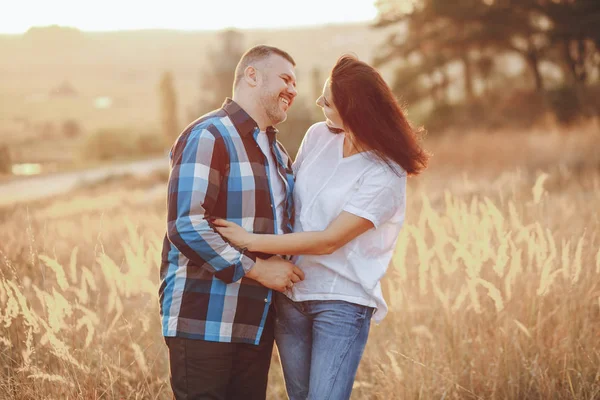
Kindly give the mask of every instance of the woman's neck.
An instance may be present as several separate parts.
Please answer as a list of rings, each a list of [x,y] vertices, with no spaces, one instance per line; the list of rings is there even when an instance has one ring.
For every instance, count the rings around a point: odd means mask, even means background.
[[[364,150],[359,149],[359,147],[355,145],[355,143],[351,134],[345,133],[344,134],[343,155],[344,157],[348,157],[359,153]]]

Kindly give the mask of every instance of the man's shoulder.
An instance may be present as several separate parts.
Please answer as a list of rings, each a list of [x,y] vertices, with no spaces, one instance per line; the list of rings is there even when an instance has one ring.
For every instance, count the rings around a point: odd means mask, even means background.
[[[230,122],[229,117],[223,109],[217,109],[201,116],[186,127],[183,132],[184,135],[203,134],[209,134],[217,138],[230,135],[230,131],[226,127],[224,123],[229,124]]]

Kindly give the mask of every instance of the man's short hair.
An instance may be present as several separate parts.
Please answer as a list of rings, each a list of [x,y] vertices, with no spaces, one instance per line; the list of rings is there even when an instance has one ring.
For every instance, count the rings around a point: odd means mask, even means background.
[[[286,52],[276,47],[265,45],[258,45],[251,48],[244,53],[236,67],[233,87],[234,91],[242,77],[243,78],[245,69],[250,65],[267,58],[274,54],[281,56],[288,61],[295,67],[296,64],[293,58]]]

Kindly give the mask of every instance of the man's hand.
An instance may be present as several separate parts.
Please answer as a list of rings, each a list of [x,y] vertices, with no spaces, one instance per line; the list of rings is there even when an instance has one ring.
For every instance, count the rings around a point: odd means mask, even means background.
[[[256,280],[264,286],[283,293],[286,289],[290,289],[294,283],[304,280],[304,274],[302,270],[293,264],[277,256],[274,256],[266,260],[257,258],[255,265],[246,273],[246,277]]]

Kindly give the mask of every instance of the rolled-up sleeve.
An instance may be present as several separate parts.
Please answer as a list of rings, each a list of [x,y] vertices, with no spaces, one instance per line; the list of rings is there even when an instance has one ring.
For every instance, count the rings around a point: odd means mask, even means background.
[[[206,217],[211,216],[220,192],[222,181],[226,173],[229,160],[227,149],[222,139],[204,127],[197,127],[188,135],[180,138],[171,151],[171,169],[168,185],[168,223],[167,236],[170,242],[192,263],[201,268],[207,268],[218,278],[227,283],[238,281],[254,266],[255,258],[252,254],[240,251],[225,241],[222,236],[213,230]]]
[[[343,208],[343,210],[368,220],[372,222],[376,229],[392,218],[399,208],[405,209],[406,189],[406,174],[401,175],[391,174],[382,169],[378,169],[371,172],[362,179],[356,192],[351,195]]]

